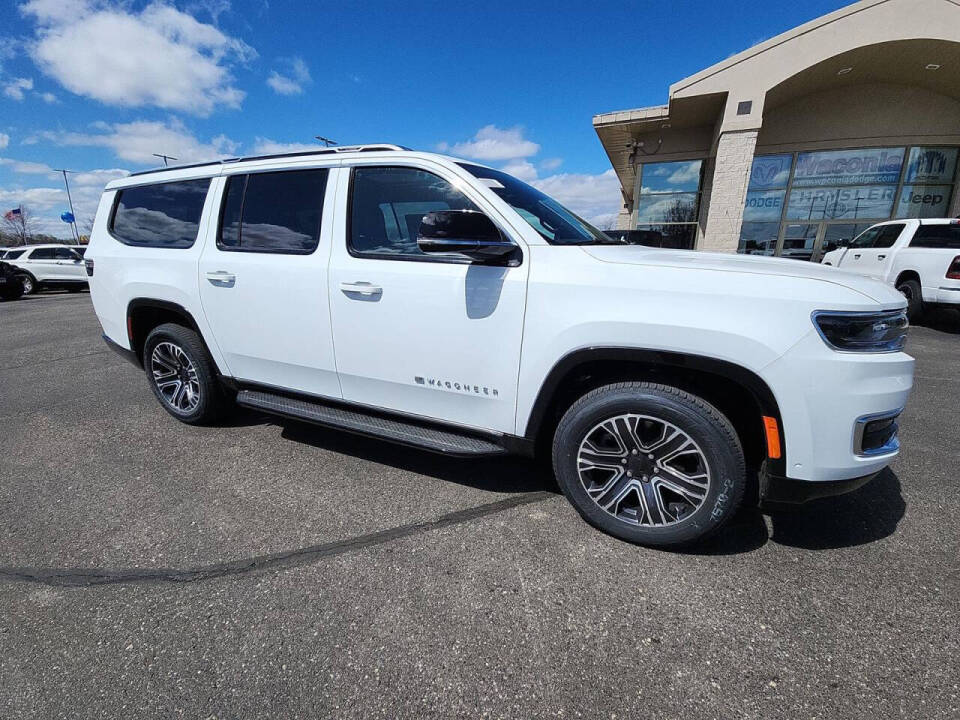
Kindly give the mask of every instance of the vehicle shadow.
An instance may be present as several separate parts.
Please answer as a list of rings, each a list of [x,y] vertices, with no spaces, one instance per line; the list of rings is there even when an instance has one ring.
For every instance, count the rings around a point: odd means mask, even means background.
[[[791,509],[772,511],[762,511],[756,508],[745,508],[717,534],[708,539],[703,545],[690,548],[687,552],[700,555],[722,555],[743,553],[757,549],[770,541],[786,546],[810,550],[825,550],[862,545],[879,540],[893,534],[905,513],[906,505],[901,493],[900,480],[888,467],[869,483],[849,494],[815,500]],[[769,518],[769,526],[764,516]]]
[[[422,450],[293,420],[273,418],[272,422],[283,428],[281,436],[285,439],[433,478],[491,492],[506,493],[526,493],[538,491],[559,492],[553,477],[544,465],[529,459],[514,456],[467,458],[450,457]]]
[[[684,549],[687,554],[711,556],[741,554],[758,549],[770,541],[787,546],[811,550],[824,550],[867,544],[891,535],[904,515],[906,506],[898,477],[888,467],[868,484],[849,494],[816,500],[784,511],[762,511],[755,507],[744,507],[719,532],[700,544]],[[470,459],[450,457],[293,420],[270,418],[265,420],[281,427],[284,439],[472,488],[502,493],[560,492],[546,463],[512,456]]]
[[[960,334],[960,310],[946,309],[937,308],[925,311],[922,317],[914,324],[934,330],[951,334]]]

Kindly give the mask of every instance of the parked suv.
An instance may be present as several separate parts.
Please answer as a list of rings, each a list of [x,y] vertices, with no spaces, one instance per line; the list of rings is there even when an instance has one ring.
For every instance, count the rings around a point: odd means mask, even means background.
[[[902,352],[907,326],[904,297],[885,284],[823,267],[766,258],[663,250],[615,242],[544,194],[497,169],[393,146],[359,146],[144,172],[109,184],[101,199],[86,260],[94,305],[108,345],[145,369],[148,384],[164,409],[183,423],[210,423],[231,403],[452,455],[474,457],[508,452],[549,456],[562,491],[589,522],[623,539],[658,546],[685,544],[705,537],[729,520],[758,476],[757,494],[768,503],[795,502],[854,489],[883,469],[898,453],[897,420],[912,386],[913,359]]]
[[[7,250],[4,256],[4,260],[22,271],[24,294],[30,294],[43,288],[59,287],[78,292],[87,287],[87,277],[84,269],[83,258],[84,248],[80,248],[57,244],[40,244]]]
[[[880,223],[872,226],[851,241],[848,245],[825,254],[821,262],[893,284],[907,299],[910,320],[918,319],[926,305],[938,305],[960,309],[960,219],[909,219]]]

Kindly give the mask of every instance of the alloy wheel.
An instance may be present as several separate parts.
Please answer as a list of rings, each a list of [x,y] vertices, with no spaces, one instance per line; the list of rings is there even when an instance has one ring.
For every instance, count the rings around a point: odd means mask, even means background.
[[[668,421],[648,415],[624,414],[607,419],[593,427],[585,436],[578,450],[577,467],[581,484],[588,495],[601,509],[618,519],[631,524],[648,527],[673,525],[686,519],[702,506],[709,492],[711,479],[709,466],[702,450],[688,434]]]
[[[164,341],[157,344],[151,353],[150,368],[153,380],[162,398],[175,412],[186,415],[191,413],[198,407],[201,398],[199,378],[194,364],[181,347],[169,341]]]

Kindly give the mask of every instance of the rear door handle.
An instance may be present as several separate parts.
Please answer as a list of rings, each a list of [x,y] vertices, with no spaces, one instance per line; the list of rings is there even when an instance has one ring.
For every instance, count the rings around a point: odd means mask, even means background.
[[[861,254],[854,254],[854,258],[857,259],[859,259],[861,256]]]
[[[886,255],[878,255],[878,260],[884,260],[886,257]]]
[[[214,285],[220,287],[233,287],[236,280],[236,275],[227,271],[220,270],[222,271],[208,271],[205,275],[209,282]]]
[[[352,294],[359,295],[366,297],[371,297],[381,295],[383,291],[382,287],[376,286],[368,282],[359,281],[361,282],[344,282],[340,283],[340,287],[341,291],[348,295]]]

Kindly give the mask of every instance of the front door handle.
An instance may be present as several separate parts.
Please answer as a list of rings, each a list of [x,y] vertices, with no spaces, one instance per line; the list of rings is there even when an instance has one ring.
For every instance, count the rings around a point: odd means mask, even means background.
[[[353,294],[365,297],[372,297],[382,295],[383,292],[382,287],[376,286],[368,282],[358,281],[360,282],[341,282],[340,287],[341,291],[348,295]]]
[[[886,257],[886,255],[878,255],[878,260],[884,260]]]
[[[221,271],[210,271],[205,274],[208,281],[212,284],[219,287],[233,287],[236,281],[236,275],[227,271],[219,270]]]

